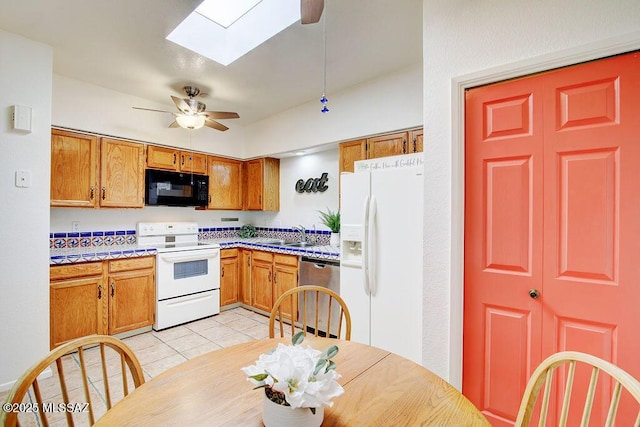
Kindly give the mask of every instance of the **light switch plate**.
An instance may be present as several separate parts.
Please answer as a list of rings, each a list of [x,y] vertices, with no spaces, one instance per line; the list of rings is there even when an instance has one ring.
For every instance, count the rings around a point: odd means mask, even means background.
[[[17,170],[15,173],[15,186],[20,188],[24,188],[31,187],[32,183],[32,174],[30,170]]]
[[[32,109],[26,106],[14,105],[12,115],[13,128],[16,130],[31,132],[31,125]]]

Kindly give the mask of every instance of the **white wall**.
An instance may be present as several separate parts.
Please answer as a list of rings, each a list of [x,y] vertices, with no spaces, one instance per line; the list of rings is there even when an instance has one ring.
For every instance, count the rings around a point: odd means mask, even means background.
[[[640,3],[636,0],[620,0],[604,2],[599,0],[563,0],[513,1],[423,0],[423,11],[425,162],[424,269],[425,286],[424,325],[424,365],[456,385],[461,385],[463,237],[463,132],[459,127],[463,105],[457,82],[462,81],[471,73],[493,75],[489,80],[510,77],[527,72],[541,63],[561,63],[557,57],[588,52],[593,56],[605,55],[601,48],[635,39],[636,50],[640,36],[628,34],[640,30]],[[557,59],[550,62],[549,55]]]
[[[327,93],[329,113],[322,115],[319,99],[291,109],[249,126],[245,127],[246,157],[256,157],[322,145],[407,128],[422,126],[422,64],[418,63],[416,65],[378,79],[366,82],[339,93]]]
[[[338,149],[333,147],[332,149],[315,153],[281,159],[280,168],[280,212],[262,214],[260,218],[256,218],[256,226],[263,226],[289,228],[293,226],[303,225],[306,229],[330,230],[320,222],[318,210],[326,211],[328,207],[333,211],[337,211],[339,202]],[[326,184],[329,188],[324,192],[298,193],[295,189],[296,182],[301,178],[305,181],[309,178],[320,178],[323,172],[328,172],[328,180]]]
[[[239,158],[243,158],[243,127],[233,125],[233,121],[229,121],[229,130],[222,132],[207,128],[191,131],[180,128],[167,128],[175,117],[169,114],[131,109],[132,106],[170,111],[175,111],[167,90],[167,105],[156,104],[146,100],[54,74],[53,81],[52,125],[136,140],[218,154],[223,156]]]
[[[0,170],[0,216],[2,223],[0,230],[0,269],[2,276],[0,283],[0,312],[2,316],[0,328],[0,390],[8,389],[19,375],[49,351],[49,254],[47,234],[49,229],[50,150],[52,51],[49,47],[0,30],[0,140],[3,166]],[[10,107],[17,104],[32,107],[32,133],[13,131],[10,117]],[[14,174],[19,168],[29,171],[32,176],[32,187],[18,189],[14,184]]]

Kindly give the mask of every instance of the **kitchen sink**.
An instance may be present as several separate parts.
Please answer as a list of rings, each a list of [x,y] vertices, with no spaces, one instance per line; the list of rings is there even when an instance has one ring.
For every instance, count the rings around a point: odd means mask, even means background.
[[[282,246],[293,247],[309,247],[316,246],[316,244],[315,243],[305,242],[291,242],[287,243],[283,243],[285,244]]]

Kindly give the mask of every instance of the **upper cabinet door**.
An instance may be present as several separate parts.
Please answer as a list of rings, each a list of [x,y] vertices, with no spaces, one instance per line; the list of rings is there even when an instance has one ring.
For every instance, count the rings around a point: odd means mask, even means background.
[[[409,132],[409,139],[410,143],[409,152],[412,153],[419,152],[423,152],[423,128],[413,130]]]
[[[245,163],[246,167],[245,192],[246,196],[244,210],[250,210],[279,211],[279,187],[280,183],[279,164],[279,159],[271,158],[261,158],[248,161]]]
[[[173,148],[149,145],[147,147],[147,158],[146,162],[148,168],[177,171],[179,167],[179,151]]]
[[[354,162],[357,161],[366,159],[366,139],[361,139],[352,141],[344,142],[339,145],[339,172],[354,172]]]
[[[95,136],[53,129],[51,133],[51,182],[50,203],[52,207],[87,207],[92,208],[96,206],[98,192],[96,175],[98,162],[98,140]]]
[[[207,175],[207,156],[206,154],[190,152],[191,151],[180,151],[180,161],[179,170],[183,172],[188,172],[196,174]]]
[[[368,158],[370,159],[389,156],[405,154],[410,153],[408,137],[408,132],[401,132],[397,133],[370,138],[367,139],[368,149]]]
[[[246,197],[246,210],[262,210],[263,194],[263,175],[264,159],[256,159],[246,162],[246,187],[245,191]]]
[[[217,209],[242,210],[242,162],[237,160],[209,156],[208,162],[209,188],[209,192],[210,196],[208,209]]]
[[[121,207],[140,208],[144,207],[144,177],[145,173],[144,162],[144,148],[142,144],[119,140],[101,138],[101,173],[100,206],[105,207]]]

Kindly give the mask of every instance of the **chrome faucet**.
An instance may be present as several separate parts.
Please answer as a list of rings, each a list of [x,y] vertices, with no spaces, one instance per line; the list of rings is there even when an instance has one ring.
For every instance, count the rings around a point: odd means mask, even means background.
[[[302,242],[307,242],[306,232],[305,228],[301,225],[298,227],[292,227],[292,229],[298,231],[300,234],[301,235],[300,240]]]

